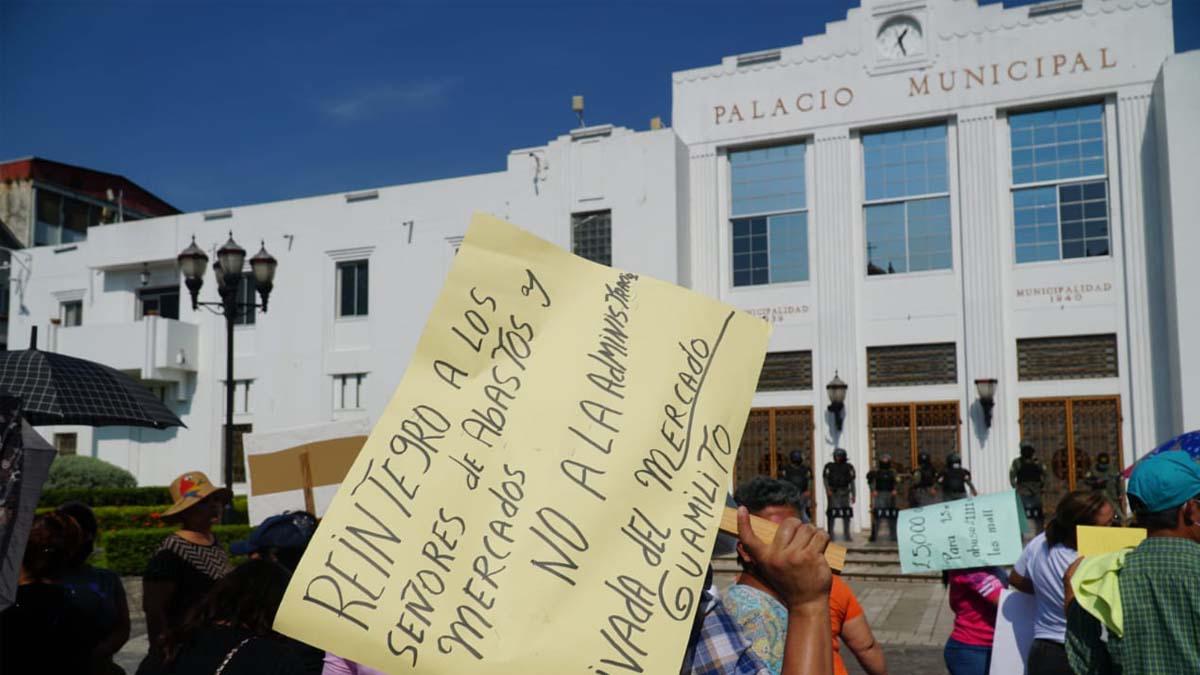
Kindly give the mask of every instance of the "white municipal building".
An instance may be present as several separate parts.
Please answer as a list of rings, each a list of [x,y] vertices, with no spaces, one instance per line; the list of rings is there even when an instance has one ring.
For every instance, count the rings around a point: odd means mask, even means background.
[[[1175,433],[1200,426],[1200,192],[1200,52],[1174,55],[1170,0],[1065,0],[1009,9],[972,0],[863,0],[862,7],[795,45],[728,57],[720,63],[674,74],[672,126],[643,132],[608,126],[580,127],[541,146],[512,150],[500,172],[96,227],[75,245],[32,248],[27,273],[14,275],[9,348],[21,348],[31,325],[40,326],[41,347],[108,363],[154,386],[189,427],[178,430],[49,428],[59,445],[130,469],[142,484],[165,484],[185,468],[221,475],[226,342],[223,318],[193,309],[174,258],[193,240],[210,252],[233,234],[252,253],[261,241],[281,261],[268,313],[250,317],[236,328],[236,430],[268,431],[380,414],[402,374],[473,211],[488,211],[591,259],[678,283],[758,314],[776,327],[737,465],[738,478],[781,470],[790,451],[801,449],[818,469],[838,446],[848,449],[864,494],[866,467],[885,451],[906,468],[925,450],[940,464],[948,452],[960,452],[981,491],[1004,489],[1019,440],[1031,441],[1052,470],[1055,492],[1074,485],[1101,451],[1129,462]],[[842,415],[831,414],[826,386],[836,375],[849,386]],[[975,381],[996,380],[990,427]],[[201,299],[216,299],[210,274]]]

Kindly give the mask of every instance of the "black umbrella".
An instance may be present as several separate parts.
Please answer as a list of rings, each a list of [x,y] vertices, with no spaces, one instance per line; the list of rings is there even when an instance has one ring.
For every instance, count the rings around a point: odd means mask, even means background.
[[[15,602],[18,575],[36,507],[49,472],[49,467],[56,454],[55,449],[26,422],[22,422],[13,407],[17,399],[0,395],[0,424],[6,432],[0,446],[0,611]],[[20,424],[20,434],[13,433],[15,424]],[[12,422],[15,414],[18,421]]]
[[[173,426],[186,426],[151,391],[124,373],[99,363],[51,352],[43,352],[36,349],[36,327],[33,328],[29,350],[0,352],[0,390],[23,399],[23,417],[34,426],[65,424],[93,426],[135,426],[161,429]]]

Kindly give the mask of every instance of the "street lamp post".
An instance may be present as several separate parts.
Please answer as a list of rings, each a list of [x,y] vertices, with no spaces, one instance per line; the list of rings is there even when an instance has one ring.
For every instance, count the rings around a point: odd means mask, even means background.
[[[237,320],[260,308],[266,312],[278,262],[265,249],[265,243],[250,262],[261,304],[239,301],[238,294],[241,282],[246,253],[233,239],[230,232],[230,238],[217,252],[217,260],[212,266],[218,289],[220,302],[201,302],[198,298],[209,259],[206,253],[196,245],[194,237],[191,244],[176,257],[191,297],[193,310],[205,307],[224,316],[226,325],[227,352],[226,367],[226,410],[224,432],[224,486],[233,492],[233,449],[234,439],[233,418],[235,385],[233,368],[234,358],[234,327]],[[232,514],[232,503],[226,506],[225,522],[229,521]]]

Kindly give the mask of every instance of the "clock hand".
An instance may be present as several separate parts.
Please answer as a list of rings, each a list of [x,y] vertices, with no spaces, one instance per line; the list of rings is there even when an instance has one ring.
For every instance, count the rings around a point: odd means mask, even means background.
[[[901,50],[903,55],[907,55],[906,49],[904,46],[903,41],[908,32],[907,28],[900,33],[897,40],[897,43]]]

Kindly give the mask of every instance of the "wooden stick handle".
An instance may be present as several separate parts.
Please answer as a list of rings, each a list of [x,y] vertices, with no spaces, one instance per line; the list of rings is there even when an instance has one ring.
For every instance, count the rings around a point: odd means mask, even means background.
[[[777,524],[771,521],[751,514],[750,519],[751,529],[759,538],[768,543],[774,540],[778,528]],[[832,569],[839,572],[844,568],[847,548],[830,542],[825,549],[825,559]],[[723,511],[719,527],[720,531],[736,536],[738,535],[737,509],[725,507]]]
[[[313,481],[311,467],[308,452],[301,452],[299,458],[301,470],[302,482],[302,488],[306,511],[312,514],[316,514],[313,490]]]

